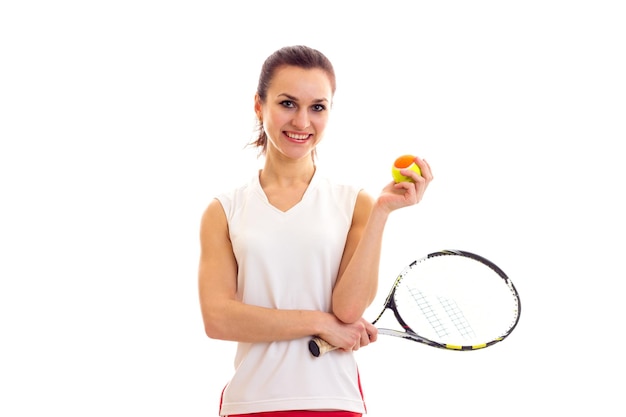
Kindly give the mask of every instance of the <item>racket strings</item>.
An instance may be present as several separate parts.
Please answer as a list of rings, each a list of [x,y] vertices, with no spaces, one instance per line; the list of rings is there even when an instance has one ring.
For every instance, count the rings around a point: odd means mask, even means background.
[[[422,292],[415,288],[408,288],[408,292],[411,296],[422,313],[432,328],[436,333],[440,337],[444,337],[449,335],[448,331],[444,324],[439,317],[436,312],[432,305],[427,298]]]
[[[441,296],[439,296],[438,300],[442,307],[461,336],[466,339],[470,339],[476,337],[476,335],[472,327],[459,307],[455,301]]]

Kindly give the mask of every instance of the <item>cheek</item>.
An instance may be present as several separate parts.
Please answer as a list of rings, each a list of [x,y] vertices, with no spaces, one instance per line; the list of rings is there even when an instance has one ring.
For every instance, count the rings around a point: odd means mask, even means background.
[[[311,120],[315,125],[318,130],[324,130],[326,127],[328,123],[329,117],[328,113],[324,113],[322,114],[317,114],[311,117]]]
[[[288,117],[285,117],[285,115],[279,112],[267,112],[264,114],[263,123],[265,130],[272,129],[279,129],[283,126],[288,122]]]
[[[269,113],[264,116],[263,123],[263,129],[270,140],[273,141],[277,139],[282,133],[282,128],[285,124],[285,121],[279,116],[275,114]]]

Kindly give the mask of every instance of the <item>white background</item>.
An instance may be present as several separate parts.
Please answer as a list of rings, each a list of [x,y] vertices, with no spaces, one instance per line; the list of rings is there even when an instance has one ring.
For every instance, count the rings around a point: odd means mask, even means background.
[[[199,219],[213,195],[247,180],[259,166],[254,150],[243,149],[254,133],[253,94],[264,57],[284,45],[305,44],[322,50],[334,63],[339,83],[331,125],[319,152],[319,162],[338,178],[360,184],[374,194],[390,179],[389,165],[401,153],[415,153],[429,160],[436,177],[423,203],[394,214],[387,227],[381,272],[381,295],[368,314],[374,317],[391,282],[406,263],[431,251],[454,247],[480,253],[500,265],[512,277],[522,296],[522,317],[517,330],[502,344],[477,352],[446,352],[389,337],[357,353],[371,417],[412,416],[423,414],[508,415],[624,414],[623,396],[623,254],[625,234],[622,161],[626,127],[626,16],[619,1],[315,1],[216,2],[210,1],[5,1],[0,8],[0,414],[4,416],[216,416],[220,391],[231,375],[234,344],[207,339],[203,332],[196,291]]]

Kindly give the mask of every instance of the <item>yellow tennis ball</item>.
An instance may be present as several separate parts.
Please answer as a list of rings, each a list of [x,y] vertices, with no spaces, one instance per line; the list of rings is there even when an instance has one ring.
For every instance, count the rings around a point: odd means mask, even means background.
[[[414,171],[419,175],[421,175],[421,171],[418,165],[414,162],[415,156],[406,154],[408,155],[403,155],[397,158],[394,163],[392,169],[392,174],[393,178],[396,183],[403,182],[413,182],[413,179],[405,176],[400,173],[400,169],[408,168]]]

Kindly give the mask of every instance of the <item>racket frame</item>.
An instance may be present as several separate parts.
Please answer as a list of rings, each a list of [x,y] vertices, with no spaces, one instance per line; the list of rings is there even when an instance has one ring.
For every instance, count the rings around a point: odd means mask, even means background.
[[[462,351],[469,351],[482,349],[493,345],[500,342],[510,335],[517,325],[519,321],[521,310],[521,303],[518,291],[509,277],[496,264],[481,256],[467,251],[459,250],[441,250],[430,254],[409,264],[397,277],[385,301],[383,309],[372,323],[374,326],[388,309],[392,311],[398,323],[405,331],[382,328],[378,328],[379,334],[403,338],[434,347],[444,349]],[[411,269],[419,263],[438,256],[463,256],[484,264],[494,271],[505,283],[511,292],[516,305],[514,320],[508,330],[498,337],[488,342],[475,345],[459,345],[447,344],[434,341],[419,335],[408,325],[401,316],[396,305],[394,296],[398,286]]]
[[[509,277],[496,264],[481,256],[467,251],[450,249],[433,252],[411,263],[399,274],[386,298],[383,309],[372,323],[374,326],[388,309],[392,311],[398,323],[405,331],[382,328],[378,328],[379,334],[407,339],[433,347],[449,350],[462,351],[476,351],[496,344],[507,338],[518,325],[521,313],[521,302],[518,291]],[[456,345],[437,342],[419,335],[404,321],[397,308],[394,296],[399,285],[407,274],[419,263],[438,256],[462,256],[484,264],[495,272],[504,282],[508,286],[515,303],[515,314],[511,326],[501,335],[485,343],[473,345]],[[313,356],[317,357],[336,348],[319,337],[313,337],[309,343],[309,350]]]

